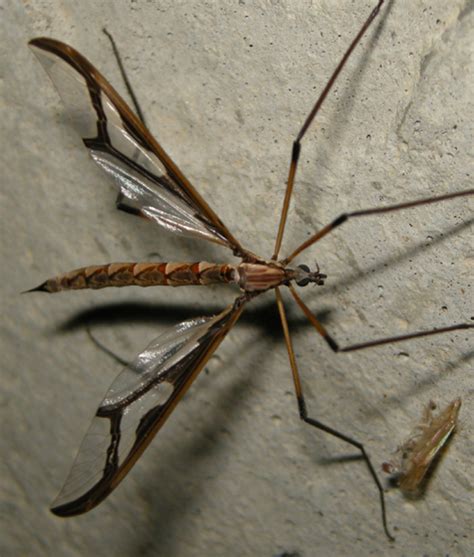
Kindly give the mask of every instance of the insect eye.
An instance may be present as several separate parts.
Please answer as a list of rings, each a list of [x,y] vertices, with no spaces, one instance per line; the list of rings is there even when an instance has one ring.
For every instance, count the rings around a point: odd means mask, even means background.
[[[310,272],[310,270],[308,266],[304,264],[300,264],[299,266],[298,264],[298,268],[308,273]]]
[[[309,278],[306,278],[306,277],[302,279],[297,281],[296,282],[298,286],[305,286],[310,282]]]

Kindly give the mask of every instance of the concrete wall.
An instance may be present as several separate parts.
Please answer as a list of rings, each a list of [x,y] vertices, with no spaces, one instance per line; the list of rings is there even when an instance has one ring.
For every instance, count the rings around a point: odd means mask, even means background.
[[[128,1],[111,2],[34,0],[25,2],[2,1],[1,104],[2,133],[1,240],[2,467],[0,551],[2,555],[54,555],[273,556],[292,551],[304,557],[332,555],[471,555],[473,523],[472,334],[465,332],[334,356],[294,307],[289,312],[310,414],[365,443],[377,469],[412,429],[430,398],[443,405],[460,395],[463,399],[459,429],[421,501],[407,502],[397,490],[387,492],[388,518],[398,540],[391,550],[380,525],[378,495],[363,463],[344,460],[355,451],[298,421],[287,357],[271,292],[249,308],[145,455],[117,491],[98,509],[77,519],[61,520],[50,514],[47,507],[61,486],[90,419],[119,366],[88,339],[86,325],[110,348],[128,360],[170,325],[195,315],[216,313],[236,296],[227,288],[155,289],[18,295],[54,274],[87,264],[143,259],[228,260],[225,249],[177,238],[114,208],[115,188],[92,163],[65,119],[59,98],[26,45],[32,37],[46,35],[68,42],[89,58],[123,92],[123,87],[103,26],[114,35],[152,131],[244,245],[268,257],[272,252],[292,142],[315,98],[375,2],[323,1],[214,2]],[[283,249],[284,254],[339,213],[471,188],[473,167],[472,18],[469,1],[391,1],[357,49],[305,141]],[[383,217],[350,222],[300,258],[312,267],[316,261],[329,276],[325,287],[307,287],[301,295],[342,344],[472,320],[472,197]]]

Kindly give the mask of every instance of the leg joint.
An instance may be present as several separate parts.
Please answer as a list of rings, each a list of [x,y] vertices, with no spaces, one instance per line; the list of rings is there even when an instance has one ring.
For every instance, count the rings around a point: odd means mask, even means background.
[[[307,413],[306,404],[304,399],[302,395],[297,397],[298,407],[299,411],[299,415],[302,420],[306,421],[308,417]]]

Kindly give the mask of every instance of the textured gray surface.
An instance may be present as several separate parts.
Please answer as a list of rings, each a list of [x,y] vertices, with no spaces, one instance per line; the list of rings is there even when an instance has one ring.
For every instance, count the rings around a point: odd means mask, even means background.
[[[115,2],[3,1],[1,58],[2,180],[1,198],[2,300],[1,346],[2,360],[1,555],[236,555],[274,556],[290,550],[302,555],[472,555],[473,520],[472,335],[457,334],[334,357],[295,311],[291,310],[294,336],[310,412],[365,443],[377,467],[404,438],[430,398],[443,404],[462,396],[461,425],[423,500],[409,503],[395,490],[387,494],[389,520],[398,542],[390,547],[380,527],[377,495],[363,464],[336,460],[353,453],[350,448],[307,427],[298,421],[286,356],[270,294],[249,310],[226,340],[167,425],[120,488],[98,510],[73,520],[52,517],[47,507],[63,481],[88,422],[118,366],[89,341],[81,315],[102,308],[93,325],[97,337],[128,359],[169,324],[194,315],[216,312],[233,298],[229,289],[131,290],[19,296],[18,292],[36,285],[51,274],[86,264],[146,258],[152,252],[164,259],[225,259],[224,250],[171,237],[152,226],[114,210],[114,187],[96,170],[65,121],[57,94],[25,45],[30,38],[45,34],[71,43],[123,90],[102,26],[113,32],[154,134],[236,234],[251,250],[271,254],[292,139],[313,101],[374,2]],[[472,2],[394,1],[356,52],[306,140],[283,252],[341,212],[462,189],[472,186]],[[326,289],[308,288],[301,293],[313,309],[326,315],[329,329],[344,343],[469,320],[473,316],[472,297],[472,201],[462,199],[385,218],[350,224],[309,251],[302,261],[317,262],[329,276]],[[104,318],[112,309],[113,324]]]

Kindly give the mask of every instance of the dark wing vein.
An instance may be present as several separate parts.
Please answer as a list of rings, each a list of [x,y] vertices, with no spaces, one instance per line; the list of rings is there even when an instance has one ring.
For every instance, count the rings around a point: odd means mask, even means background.
[[[237,255],[245,256],[247,252],[234,237],[125,102],[109,83],[91,63],[73,48],[61,42],[47,38],[38,38],[31,41],[30,45],[52,80],[67,108],[71,121],[81,136],[93,159],[107,172],[113,176],[120,189],[117,203],[120,208],[151,220],[173,232],[202,238],[229,247]]]
[[[216,317],[192,319],[181,323],[156,339],[128,366],[122,371],[111,386],[96,413],[85,437],[63,488],[53,504],[52,511],[59,516],[70,516],[86,512],[101,502],[122,480],[162,426],[176,405],[222,340],[241,314],[246,299],[242,296]]]

